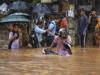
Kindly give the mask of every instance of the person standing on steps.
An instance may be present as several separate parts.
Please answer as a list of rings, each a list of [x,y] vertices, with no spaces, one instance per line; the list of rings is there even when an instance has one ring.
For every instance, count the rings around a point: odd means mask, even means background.
[[[96,10],[94,9],[92,9],[90,14],[89,15],[89,20],[90,28],[92,35],[92,39],[94,47],[96,44],[95,31],[95,27],[97,24],[98,23],[97,18]]]
[[[87,32],[88,24],[88,18],[85,14],[85,10],[83,9],[81,9],[79,20],[79,24],[78,33],[80,35],[81,41],[81,46],[82,48],[86,48],[86,42],[88,31]]]
[[[62,19],[60,27],[60,29],[65,28],[68,33],[68,25],[66,17],[66,12],[62,11],[60,14],[60,18]]]

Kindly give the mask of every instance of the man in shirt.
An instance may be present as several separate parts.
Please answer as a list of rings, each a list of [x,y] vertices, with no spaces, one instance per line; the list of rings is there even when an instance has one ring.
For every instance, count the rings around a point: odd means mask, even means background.
[[[81,9],[81,11],[79,19],[79,25],[78,34],[80,35],[81,39],[81,47],[84,48],[86,47],[86,42],[88,31],[87,32],[88,24],[88,18],[85,14],[85,10],[83,9]]]
[[[45,15],[44,18],[45,22],[46,20],[44,27],[45,30],[48,29],[48,25],[52,22],[49,20],[49,15]],[[41,42],[41,46],[45,46],[45,43],[47,43],[47,36],[45,36],[47,35],[43,36],[43,38]]]
[[[46,38],[47,46],[51,46],[52,43],[54,39],[54,35],[53,37],[51,34],[55,35],[56,31],[56,22],[57,24],[60,20],[60,17],[55,17],[55,19],[49,24],[48,29],[51,33],[50,35],[50,33],[46,35],[48,36]],[[41,42],[41,45],[44,46],[43,42]]]
[[[32,48],[38,48],[39,46],[40,38],[40,34],[43,33],[47,32],[51,35],[54,36],[50,31],[50,29],[44,30],[42,29],[43,25],[43,22],[42,21],[38,21],[37,24],[36,26],[35,24],[35,29],[37,40],[38,38],[38,44],[36,46],[32,46]]]
[[[45,15],[44,18],[45,22],[46,20],[44,29],[48,29],[48,25],[52,22],[49,20],[49,15]]]
[[[98,23],[97,18],[96,10],[94,9],[92,9],[90,14],[89,15],[89,19],[90,29],[92,33],[92,37],[93,39],[92,42],[93,40],[93,45],[96,45],[95,32],[95,27],[97,24]]]
[[[60,16],[62,20],[61,22],[60,29],[63,28],[67,29],[65,30],[68,31],[68,25],[66,17],[66,11],[65,13],[64,11],[60,13]]]

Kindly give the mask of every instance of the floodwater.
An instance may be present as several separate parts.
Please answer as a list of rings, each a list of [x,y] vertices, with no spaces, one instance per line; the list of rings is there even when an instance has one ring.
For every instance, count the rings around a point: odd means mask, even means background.
[[[64,57],[63,57],[59,55],[46,55],[42,54],[42,48],[34,49],[26,47],[27,48],[23,48],[19,50],[13,50],[1,49],[0,52],[0,75],[100,75],[100,48],[99,48],[96,46],[92,46],[92,44],[89,40],[87,43],[87,48],[85,49],[83,49],[79,46],[81,45],[77,46],[76,46],[75,50],[72,50],[73,54],[72,56]],[[54,51],[55,49],[56,48],[51,49]]]

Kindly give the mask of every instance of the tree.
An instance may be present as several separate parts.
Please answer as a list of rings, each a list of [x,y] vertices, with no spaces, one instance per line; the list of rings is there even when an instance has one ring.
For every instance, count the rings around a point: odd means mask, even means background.
[[[33,0],[31,4],[34,5],[41,2],[41,0]]]

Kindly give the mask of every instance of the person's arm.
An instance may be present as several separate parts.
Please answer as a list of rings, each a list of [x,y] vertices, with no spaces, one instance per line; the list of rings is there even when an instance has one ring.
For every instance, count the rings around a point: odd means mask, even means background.
[[[49,48],[45,49],[45,50],[49,49],[47,50],[51,50],[52,47],[56,44],[58,40],[58,35],[57,37],[55,36],[54,40]]]
[[[12,33],[10,33],[9,38],[10,41],[14,41],[16,39],[17,35],[15,32],[14,37]]]
[[[50,47],[50,49],[53,48],[53,47],[55,44],[53,41]]]
[[[46,30],[44,30],[38,27],[36,27],[35,30],[35,32],[40,33],[44,33],[48,31]]]
[[[85,30],[84,29],[83,35],[85,35],[88,27],[88,18],[86,18],[85,23],[86,21],[86,25]]]
[[[60,34],[58,32],[54,32],[58,35]]]
[[[47,50],[51,50],[55,44],[53,41],[51,45],[49,48],[45,49],[45,50],[49,49]]]
[[[89,15],[89,19],[88,24],[92,23],[91,22],[91,16],[92,18],[91,14],[91,12]]]
[[[48,31],[52,31],[53,27],[54,29],[54,24],[50,24],[48,29],[46,30]]]
[[[87,27],[86,27],[83,33],[83,35],[85,35],[87,30]]]
[[[49,31],[47,31],[47,33],[55,37],[56,36]]]

